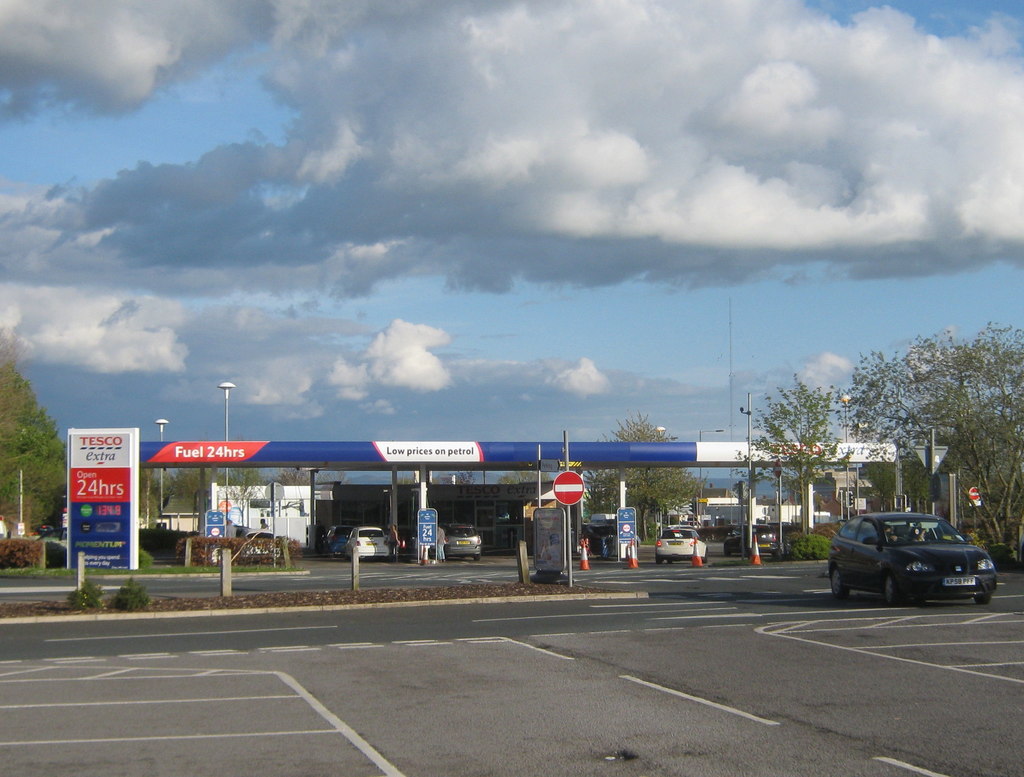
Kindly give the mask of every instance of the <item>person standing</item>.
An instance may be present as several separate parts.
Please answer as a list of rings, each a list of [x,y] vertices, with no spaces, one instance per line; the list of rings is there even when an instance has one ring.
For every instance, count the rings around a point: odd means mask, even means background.
[[[438,532],[437,532],[435,557],[437,562],[445,562],[445,554],[446,532],[442,526],[438,526]]]
[[[389,532],[387,541],[389,549],[389,553],[390,561],[395,562],[398,558],[400,543],[400,539],[396,523],[392,523],[389,527]]]

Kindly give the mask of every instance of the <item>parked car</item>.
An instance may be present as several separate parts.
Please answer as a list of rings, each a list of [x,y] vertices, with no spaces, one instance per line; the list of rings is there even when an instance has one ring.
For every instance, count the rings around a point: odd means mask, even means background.
[[[671,526],[663,529],[655,544],[655,560],[658,565],[664,562],[671,563],[675,560],[682,560],[693,563],[693,555],[697,556],[705,563],[707,559],[707,546],[700,538],[698,533],[694,528],[679,526]]]
[[[481,559],[482,547],[481,536],[475,527],[463,524],[446,525],[444,528],[446,537],[444,553],[446,558],[461,556],[469,556],[476,560]]]
[[[618,534],[617,523],[604,521],[596,522],[592,521],[582,525],[581,539],[587,540],[588,554],[589,558],[608,558],[615,559],[617,551],[616,546]]]
[[[852,589],[881,593],[888,604],[895,605],[910,600],[973,598],[978,604],[988,604],[997,585],[997,575],[994,563],[986,551],[974,545],[948,522],[933,515],[900,512],[862,515],[849,520],[832,539],[828,564],[832,593],[836,599],[846,599]]]
[[[333,556],[344,556],[345,552],[345,547],[352,530],[354,527],[347,525],[333,525],[327,530],[324,542],[326,548],[326,552]]]
[[[781,547],[778,538],[778,525],[755,524],[753,528],[758,539],[757,543],[759,555],[770,555],[778,557],[788,554],[791,544],[786,540]],[[725,556],[738,555],[748,555],[749,549],[745,525],[733,528],[726,536],[723,542],[723,552]]]
[[[375,558],[389,558],[389,548],[387,542],[387,534],[381,527],[371,526],[360,526],[352,529],[343,550],[343,554],[346,559],[351,559],[353,552],[358,552],[360,559]]]

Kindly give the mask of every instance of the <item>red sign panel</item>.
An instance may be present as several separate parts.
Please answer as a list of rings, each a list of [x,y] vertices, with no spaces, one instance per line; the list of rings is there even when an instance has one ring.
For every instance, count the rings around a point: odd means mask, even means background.
[[[575,504],[582,500],[585,488],[583,479],[578,473],[570,471],[565,471],[556,476],[553,483],[553,489],[556,500],[561,504],[570,505]]]
[[[70,469],[70,501],[74,503],[83,502],[129,502],[131,495],[131,467],[119,467],[106,469],[74,468]]]
[[[180,442],[168,443],[155,455],[148,460],[151,463],[178,464],[223,463],[245,462],[267,445],[267,441],[233,441],[231,442]]]

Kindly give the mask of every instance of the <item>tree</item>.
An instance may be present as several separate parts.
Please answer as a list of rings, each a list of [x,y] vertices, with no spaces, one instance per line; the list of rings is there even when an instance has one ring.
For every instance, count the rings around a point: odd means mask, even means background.
[[[1024,512],[1024,370],[1024,331],[990,324],[971,341],[959,342],[949,333],[916,340],[905,353],[888,357],[876,351],[862,358],[854,374],[852,397],[856,421],[882,439],[894,440],[906,448],[930,438],[934,430],[938,443],[949,448],[941,467],[946,471],[960,473],[960,482],[977,486],[982,493],[982,505],[976,509],[976,517],[986,538],[996,542],[1014,543]]]
[[[638,531],[641,539],[646,539],[652,532],[656,515],[691,502],[698,490],[698,480],[683,468],[648,467],[625,469],[627,504],[636,510]],[[614,513],[619,505],[619,475],[617,471],[597,470],[584,473],[588,488],[587,505],[590,512],[605,512]],[[652,425],[647,417],[639,414],[620,422],[613,439],[622,442],[668,442],[677,439],[667,435],[663,428]]]
[[[810,487],[827,470],[846,463],[849,458],[839,455],[839,441],[834,432],[833,414],[837,411],[837,396],[834,388],[811,388],[794,375],[794,386],[788,389],[778,388],[778,399],[767,396],[765,409],[759,413],[757,425],[762,431],[761,435],[752,439],[750,455],[755,459],[780,461],[782,467],[784,484],[799,495],[805,529],[812,524],[813,504],[807,504],[805,500]]]
[[[64,501],[65,474],[65,447],[54,422],[38,404],[30,383],[19,373],[17,341],[9,331],[0,330],[0,515],[18,515],[20,494],[24,520],[31,525],[58,521]]]

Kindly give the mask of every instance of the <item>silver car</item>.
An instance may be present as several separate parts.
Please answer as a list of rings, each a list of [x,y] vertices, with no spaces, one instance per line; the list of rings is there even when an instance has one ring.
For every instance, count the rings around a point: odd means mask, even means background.
[[[481,559],[482,547],[481,537],[476,528],[470,525],[457,524],[445,526],[444,530],[446,535],[445,552],[445,557],[469,556],[476,560]]]

